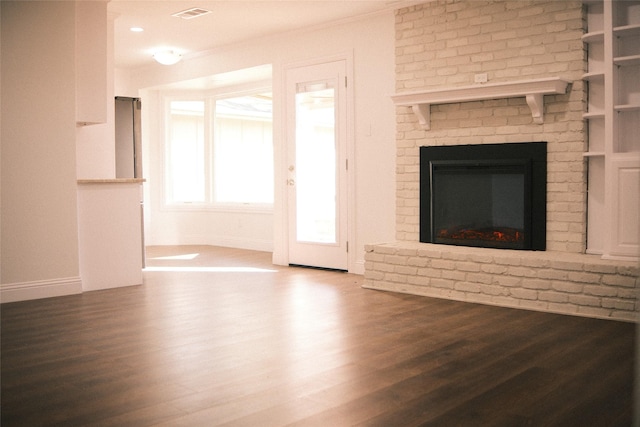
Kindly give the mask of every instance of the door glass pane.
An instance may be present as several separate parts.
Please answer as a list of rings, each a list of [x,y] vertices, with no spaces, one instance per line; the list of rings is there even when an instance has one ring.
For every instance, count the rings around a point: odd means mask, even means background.
[[[335,107],[335,89],[325,82],[320,84],[298,84],[296,99],[296,209],[296,228],[298,241],[320,243],[337,243],[336,210],[336,197],[337,193],[336,164]]]

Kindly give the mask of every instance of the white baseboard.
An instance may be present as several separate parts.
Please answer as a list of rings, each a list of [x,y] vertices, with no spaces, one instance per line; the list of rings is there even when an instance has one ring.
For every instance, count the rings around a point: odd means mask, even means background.
[[[0,302],[4,303],[46,298],[82,293],[82,282],[80,277],[71,277],[69,278],[64,278],[17,283],[6,283],[0,284]]]

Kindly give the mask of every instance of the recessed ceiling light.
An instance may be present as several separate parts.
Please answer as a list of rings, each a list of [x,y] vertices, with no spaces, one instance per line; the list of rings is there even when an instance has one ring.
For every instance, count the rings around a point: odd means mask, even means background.
[[[211,11],[206,9],[198,8],[196,7],[172,14],[172,16],[177,17],[184,19],[191,19],[205,15],[211,13]]]
[[[142,32],[145,30],[141,27],[132,27],[131,26],[130,31],[135,32]]]

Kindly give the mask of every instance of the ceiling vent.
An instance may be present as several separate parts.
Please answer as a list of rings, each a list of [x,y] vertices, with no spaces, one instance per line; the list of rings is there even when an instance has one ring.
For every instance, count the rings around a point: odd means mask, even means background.
[[[211,11],[205,9],[199,8],[192,8],[183,11],[172,14],[172,16],[177,17],[184,19],[191,19],[205,15],[211,13]]]

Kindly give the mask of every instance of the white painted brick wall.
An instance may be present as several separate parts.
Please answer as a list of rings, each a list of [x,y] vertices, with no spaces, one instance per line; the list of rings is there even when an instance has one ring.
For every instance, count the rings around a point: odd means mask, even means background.
[[[534,124],[524,98],[505,99],[431,106],[431,131],[420,129],[410,107],[397,107],[397,167],[396,238],[401,241],[417,241],[419,234],[419,185],[419,147],[425,145],[445,145],[540,141],[548,141],[548,225],[547,248],[554,251],[583,253],[586,245],[586,167],[582,154],[586,148],[583,115],[585,93],[581,78],[585,68],[583,43],[581,39],[584,24],[581,1],[484,1],[439,0],[399,10],[396,16],[396,89],[398,93],[416,90],[473,84],[475,73],[487,73],[490,83],[557,76],[573,81],[569,95],[545,96],[545,121],[543,125]]]

